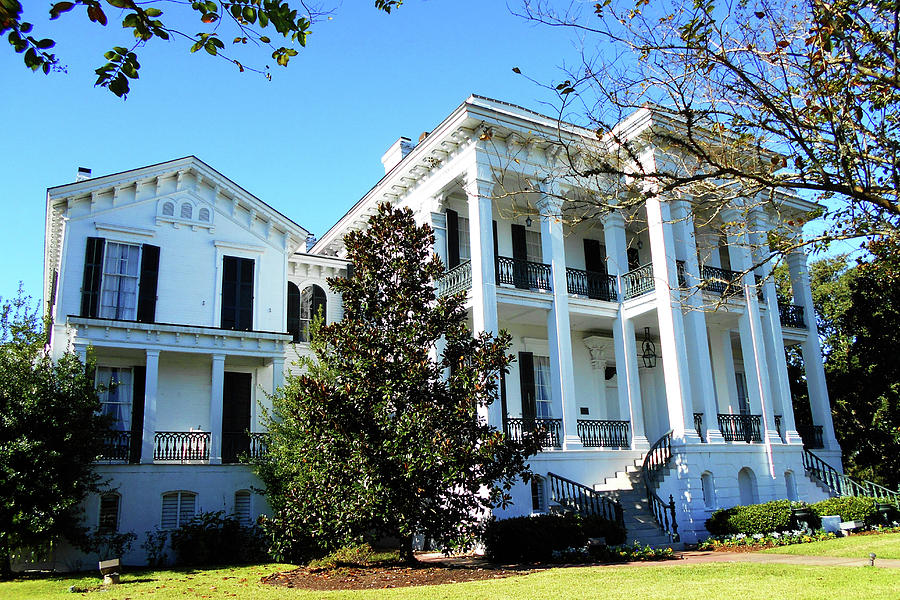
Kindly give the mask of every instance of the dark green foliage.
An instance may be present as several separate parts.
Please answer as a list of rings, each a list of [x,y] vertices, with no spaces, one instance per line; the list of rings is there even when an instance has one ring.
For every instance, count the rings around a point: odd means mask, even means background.
[[[225,515],[223,511],[201,513],[188,523],[171,532],[170,538],[176,564],[188,566],[240,564],[265,561],[269,559],[266,549],[266,541],[258,527],[242,525],[237,519]]]
[[[843,521],[857,521],[871,524],[880,519],[876,508],[877,500],[869,497],[834,497],[810,505],[809,509],[820,517],[830,515],[839,515]]]
[[[8,574],[10,557],[16,553],[44,549],[62,536],[78,541],[83,537],[78,506],[89,492],[97,490],[98,479],[93,470],[93,461],[99,455],[101,436],[107,424],[99,414],[100,405],[93,378],[75,354],[66,354],[54,363],[44,351],[45,336],[35,310],[28,308],[29,301],[20,291],[19,298],[4,302],[0,311],[0,570]]]
[[[598,518],[585,519],[576,514],[557,515],[546,514],[489,521],[486,526],[484,536],[485,549],[487,558],[497,563],[531,562],[547,562],[554,558],[554,551],[560,552],[570,548],[581,548],[585,546],[589,538],[605,537],[608,545],[622,544],[626,538],[626,531],[613,522]]]
[[[172,38],[190,42],[190,53],[201,50],[234,64],[239,71],[252,70],[271,80],[267,64],[263,69],[250,67],[229,56],[246,47],[260,48],[280,66],[287,66],[290,58],[298,54],[298,48],[305,47],[313,23],[328,12],[327,8],[277,0],[196,0],[189,2],[139,2],[135,0],[72,0],[51,3],[49,8],[50,20],[55,20],[72,11],[83,14],[91,22],[104,27],[108,25],[107,10],[130,35],[122,43],[104,54],[107,63],[94,71],[98,77],[95,83],[122,98],[130,91],[129,80],[138,79],[140,66],[134,51],[154,39],[168,41]],[[34,71],[65,71],[56,55],[49,52],[55,45],[55,41],[49,38],[39,39],[31,35],[34,26],[23,19],[23,4],[17,0],[1,0],[0,5],[0,35],[7,38],[14,51],[23,55],[24,65]],[[375,8],[388,13],[401,4],[403,0],[375,0]],[[181,30],[174,27],[188,18],[196,19],[195,24]]]
[[[491,507],[508,504],[511,485],[530,475],[524,460],[541,446],[535,435],[520,443],[485,423],[488,407],[497,397],[499,376],[509,365],[509,335],[472,334],[467,325],[464,294],[435,298],[433,282],[444,273],[444,266],[432,250],[434,235],[429,226],[416,226],[411,210],[381,205],[365,231],[350,232],[344,241],[353,272],[347,279],[330,279],[329,286],[343,296],[344,318],[337,323],[315,325],[311,345],[315,358],[301,361],[304,375],[290,378],[273,399],[273,412],[267,423],[270,435],[267,459],[258,468],[274,515],[263,522],[277,560],[296,560],[383,536],[400,539],[410,559],[413,534],[422,533],[443,549],[471,545],[479,528],[479,515]]]
[[[744,534],[749,535],[791,530],[796,527],[791,514],[791,501],[785,500],[778,500],[760,504],[743,506],[736,506],[715,511],[705,523],[706,529],[712,534],[718,536],[736,534]],[[813,523],[813,529],[818,528],[819,523]]]

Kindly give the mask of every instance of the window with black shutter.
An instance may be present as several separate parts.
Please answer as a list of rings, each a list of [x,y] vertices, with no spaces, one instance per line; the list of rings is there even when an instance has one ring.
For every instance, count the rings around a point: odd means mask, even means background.
[[[287,301],[287,310],[286,331],[291,334],[294,342],[300,341],[300,321],[301,299],[301,294],[297,285],[292,282],[288,282]]]
[[[525,421],[533,421],[536,415],[535,383],[534,372],[534,360],[533,353],[527,352],[519,352],[518,357],[522,410],[522,416]]]
[[[254,270],[254,260],[250,259],[228,256],[224,256],[223,261],[221,328],[226,329],[247,331],[252,330]]]
[[[143,244],[142,248],[137,311],[137,320],[146,323],[153,323],[155,319],[155,312],[157,300],[157,295],[160,249],[157,245]]]
[[[446,209],[447,227],[448,262],[447,269],[452,269],[460,264],[459,222],[458,212],[451,209]]]

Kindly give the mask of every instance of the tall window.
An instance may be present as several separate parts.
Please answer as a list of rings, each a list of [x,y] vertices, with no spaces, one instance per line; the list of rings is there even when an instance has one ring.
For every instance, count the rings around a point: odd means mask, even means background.
[[[320,286],[313,284],[302,290],[300,298],[300,332],[299,340],[305,342],[310,341],[310,327],[314,318],[319,315],[324,319],[326,315],[327,303],[327,299],[324,291]]]
[[[536,417],[541,418],[550,418],[552,415],[551,408],[552,402],[551,379],[550,362],[549,357],[543,356],[534,356],[535,401]]]
[[[133,374],[131,368],[104,367],[97,367],[97,384],[104,389],[100,392],[101,410],[102,414],[110,417],[112,422],[111,429],[115,431],[131,431],[133,393]]]
[[[701,485],[704,504],[706,508],[715,508],[716,501],[713,477],[711,473],[707,471],[701,475]]]
[[[100,310],[99,314],[101,318],[133,320],[137,317],[137,305],[138,285],[140,273],[140,246],[113,242],[107,242],[104,256]]]
[[[539,476],[534,476],[531,481],[532,507],[533,512],[546,512],[547,508],[547,504],[545,484],[544,478]]]
[[[525,232],[526,250],[527,260],[531,262],[535,262],[539,263],[543,262],[541,235],[539,231],[527,230]]]
[[[221,324],[222,329],[246,331],[253,330],[253,309],[254,269],[255,263],[253,259],[224,256],[223,264]]]
[[[471,248],[470,239],[469,218],[459,216],[458,221],[459,257],[459,262],[462,263],[471,259]]]
[[[162,529],[174,529],[178,528],[192,520],[196,512],[196,493],[185,491],[178,491],[176,492],[169,492],[163,495],[161,526]]]
[[[737,372],[735,373],[739,413],[743,415],[750,415],[750,407],[748,398],[746,378],[744,372]]]
[[[114,533],[118,531],[120,496],[116,493],[107,493],[100,496],[100,508],[98,526],[98,532],[103,533]]]

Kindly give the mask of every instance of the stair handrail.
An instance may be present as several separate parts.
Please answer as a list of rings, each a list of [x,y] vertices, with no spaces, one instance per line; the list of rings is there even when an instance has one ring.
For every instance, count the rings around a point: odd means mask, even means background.
[[[646,454],[642,464],[642,478],[644,482],[647,495],[648,505],[658,525],[669,535],[672,542],[678,542],[680,539],[676,517],[674,497],[670,495],[668,504],[654,491],[654,486],[658,485],[657,479],[660,472],[667,467],[672,457],[671,445],[673,432],[670,430],[653,444]]]
[[[819,480],[836,496],[863,496],[900,503],[900,493],[870,481],[862,480],[856,480],[840,472],[809,450],[804,447],[803,452],[803,465],[807,473]]]
[[[571,507],[583,516],[598,516],[615,522],[624,529],[625,525],[623,509],[619,501],[611,499],[587,486],[549,471],[547,475],[551,489],[551,500],[563,506],[570,500]]]

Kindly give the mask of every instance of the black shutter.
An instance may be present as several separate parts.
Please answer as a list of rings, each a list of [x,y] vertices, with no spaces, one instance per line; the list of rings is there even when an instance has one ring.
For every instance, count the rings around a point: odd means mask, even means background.
[[[505,374],[502,370],[500,373],[500,397],[501,405],[502,427],[502,431],[508,434],[508,426],[507,424],[508,416],[507,393],[506,388]]]
[[[628,267],[629,271],[637,269],[640,265],[640,257],[639,252],[637,248],[628,248],[627,253]]]
[[[536,413],[536,398],[533,353],[527,352],[519,352],[518,356],[522,410],[522,415],[524,420],[534,420]]]
[[[87,237],[83,277],[80,317],[98,317],[105,240],[103,238]]]
[[[249,453],[249,431],[251,423],[251,388],[252,378],[251,373],[225,372],[223,384],[223,403],[222,422],[223,444],[222,453],[223,463],[237,463],[241,456]]]
[[[498,244],[497,221],[493,219],[492,223],[493,233],[493,262],[495,267],[494,271],[495,278],[494,283],[496,284],[499,278],[499,272],[498,253],[499,255]]]
[[[518,224],[511,224],[512,247],[514,263],[513,268],[513,279],[515,287],[527,289],[530,287],[528,280],[527,257],[526,228],[522,225]]]
[[[252,328],[253,282],[254,270],[254,261],[249,259],[225,256],[223,262],[221,328],[226,329],[250,331]]]
[[[588,239],[583,240],[585,260],[585,270],[591,272],[602,273],[606,274],[607,270],[605,259],[605,253],[603,247],[598,240]]]
[[[140,463],[143,439],[143,431],[146,377],[146,366],[134,366],[133,371],[132,414],[130,443],[129,456],[129,462],[133,464]]]
[[[448,262],[447,269],[449,270],[459,265],[460,261],[459,234],[458,212],[451,209],[446,209],[447,229],[447,244]]]
[[[142,247],[137,314],[137,321],[152,324],[155,320],[155,311],[157,299],[158,275],[159,267],[160,247],[144,243]]]
[[[300,291],[296,284],[292,282],[288,282],[287,303],[287,321],[286,325],[288,334],[291,334],[294,342],[300,341],[300,310],[301,300]]]

